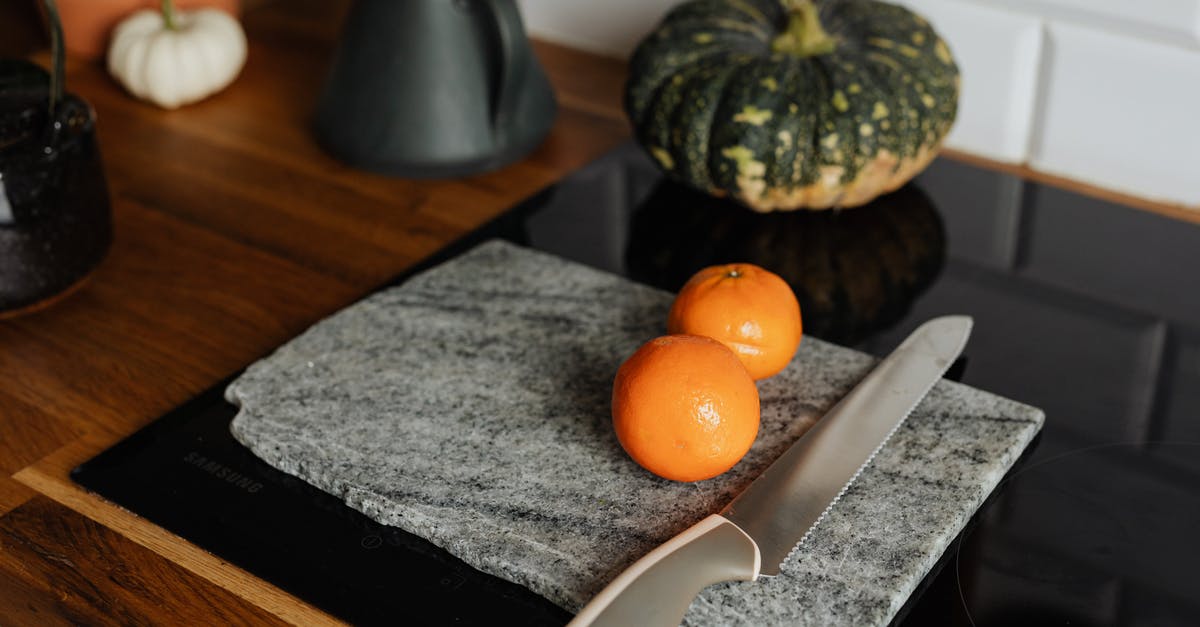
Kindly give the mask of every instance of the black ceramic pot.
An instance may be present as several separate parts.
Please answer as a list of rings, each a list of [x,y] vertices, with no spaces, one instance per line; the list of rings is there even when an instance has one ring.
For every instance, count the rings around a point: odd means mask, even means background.
[[[101,262],[110,245],[112,236],[109,198],[95,137],[95,117],[92,108],[81,99],[62,90],[63,62],[61,35],[52,0],[46,2],[52,30],[53,66],[50,73],[25,60],[0,60],[0,318],[36,309],[73,290]]]

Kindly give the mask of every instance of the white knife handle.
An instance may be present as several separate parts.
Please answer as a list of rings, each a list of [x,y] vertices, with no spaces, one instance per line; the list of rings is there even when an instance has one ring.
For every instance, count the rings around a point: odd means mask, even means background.
[[[626,627],[632,625],[677,627],[694,597],[708,585],[729,580],[756,580],[760,569],[761,560],[759,549],[753,540],[737,526],[719,514],[713,514],[647,554],[625,570],[580,611],[568,626]]]

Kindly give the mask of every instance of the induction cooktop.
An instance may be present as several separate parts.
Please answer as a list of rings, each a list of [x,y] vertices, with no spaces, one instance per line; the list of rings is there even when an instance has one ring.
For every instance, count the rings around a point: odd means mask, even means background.
[[[1008,625],[1015,622],[1064,625],[1187,624],[1200,615],[1200,586],[1193,574],[1200,550],[1200,323],[1200,282],[1188,272],[1200,266],[1200,227],[940,158],[913,183],[862,208],[838,212],[753,213],[665,181],[634,145],[628,143],[527,200],[394,280],[393,284],[496,236],[673,291],[705,264],[743,259],[771,268],[789,280],[801,301],[806,333],[876,354],[895,344],[923,320],[945,313],[966,313],[977,319],[967,358],[951,374],[965,383],[1043,408],[1048,416],[1044,430],[897,615],[892,624]],[[332,497],[263,463],[233,439],[227,428],[237,410],[222,397],[230,377],[74,470],[71,477],[85,487],[339,618],[358,624],[393,623],[406,617],[430,617],[435,624],[493,624],[506,618],[526,624],[564,624],[571,614],[519,586],[476,571],[438,547],[399,529],[380,525]]]

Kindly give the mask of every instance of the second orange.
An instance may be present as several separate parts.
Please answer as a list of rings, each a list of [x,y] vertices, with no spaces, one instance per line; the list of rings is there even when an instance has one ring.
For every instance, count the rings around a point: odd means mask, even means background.
[[[800,306],[791,287],[778,275],[754,264],[733,263],[707,267],[694,274],[676,296],[668,317],[668,331],[673,334],[685,333],[712,337],[732,349],[755,380],[760,380],[777,374],[790,363],[803,337]]]

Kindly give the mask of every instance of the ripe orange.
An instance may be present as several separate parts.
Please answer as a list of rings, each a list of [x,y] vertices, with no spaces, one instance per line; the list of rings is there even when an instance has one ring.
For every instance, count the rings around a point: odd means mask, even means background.
[[[732,351],[712,338],[690,335],[669,335],[654,339],[644,344],[620,366],[615,379],[612,400],[613,424],[619,441],[628,454],[640,465],[659,476],[676,481],[691,482],[715,477],[733,467],[747,452],[756,438],[760,420],[759,396],[755,383]]]
[[[710,336],[732,349],[756,381],[775,375],[790,363],[802,338],[802,328],[800,307],[793,291],[783,278],[749,262],[709,266],[694,274],[676,296],[668,316],[668,332]]]

